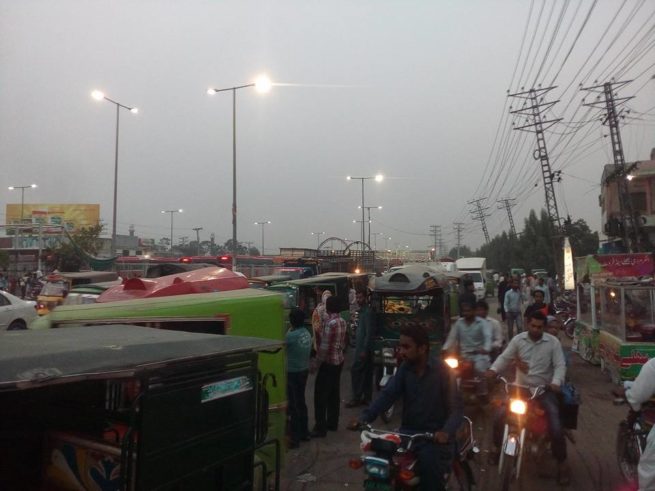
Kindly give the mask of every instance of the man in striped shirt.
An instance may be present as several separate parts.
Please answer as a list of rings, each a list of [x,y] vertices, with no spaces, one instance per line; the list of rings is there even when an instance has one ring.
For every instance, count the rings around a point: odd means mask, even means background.
[[[316,360],[318,364],[318,371],[315,382],[314,398],[315,414],[315,425],[311,434],[312,438],[325,437],[327,430],[334,431],[338,430],[338,424],[340,408],[340,377],[343,364],[347,326],[345,321],[339,316],[339,299],[333,296],[326,299],[326,309],[328,317],[320,337],[320,345],[318,346]]]

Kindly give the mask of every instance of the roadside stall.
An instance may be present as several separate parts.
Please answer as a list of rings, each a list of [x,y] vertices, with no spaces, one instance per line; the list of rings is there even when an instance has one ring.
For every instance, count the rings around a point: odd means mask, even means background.
[[[281,344],[272,340],[180,332],[125,325],[104,325],[40,331],[17,331],[3,335],[0,353],[0,488],[28,490],[135,490],[154,489],[182,491],[252,489],[255,479],[255,455],[257,447],[277,444],[267,438],[266,394],[257,371],[257,352],[282,350]]]
[[[595,255],[577,259],[576,265],[577,279],[577,324],[572,350],[578,352],[582,358],[592,363],[601,365],[601,369],[609,373],[614,382],[635,378],[644,362],[655,355],[653,331],[655,327],[655,284],[653,280],[654,264],[652,254],[634,254]]]

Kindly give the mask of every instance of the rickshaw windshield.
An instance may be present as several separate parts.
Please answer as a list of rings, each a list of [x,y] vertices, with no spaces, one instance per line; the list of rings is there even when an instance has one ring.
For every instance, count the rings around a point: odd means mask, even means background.
[[[382,312],[386,314],[419,314],[425,312],[440,313],[441,305],[440,297],[435,294],[433,295],[414,295],[392,296],[383,297]]]
[[[62,280],[57,281],[50,281],[46,282],[41,291],[40,295],[47,296],[64,296],[64,294],[68,289],[68,283]]]
[[[439,339],[443,338],[444,314],[444,294],[442,288],[438,288],[416,294],[411,292],[406,293],[396,292],[374,292],[372,306],[377,318],[378,334],[384,338],[397,339],[403,327],[410,324],[416,324],[424,327],[432,339]]]

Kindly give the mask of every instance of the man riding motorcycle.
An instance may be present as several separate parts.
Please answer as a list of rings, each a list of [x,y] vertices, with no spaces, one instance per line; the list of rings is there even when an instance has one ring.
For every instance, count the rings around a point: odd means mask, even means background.
[[[458,319],[450,331],[447,339],[443,346],[444,352],[456,351],[459,357],[473,363],[475,375],[481,378],[477,388],[477,395],[485,403],[488,396],[487,383],[483,375],[490,365],[490,354],[492,346],[492,337],[491,326],[485,321],[476,316],[475,305],[465,302],[461,304],[462,317]]]
[[[364,423],[371,423],[398,399],[403,397],[403,407],[400,433],[411,434],[430,432],[435,434],[434,442],[422,441],[414,447],[418,460],[421,490],[437,491],[445,489],[444,477],[452,459],[456,432],[463,420],[462,402],[452,372],[442,360],[429,357],[429,338],[425,329],[417,325],[407,325],[402,328],[399,341],[400,355],[403,361],[395,375],[373,403],[363,411],[358,421],[353,421],[348,428],[356,431]]]
[[[537,398],[548,419],[548,429],[551,441],[551,451],[558,464],[558,482],[563,485],[570,481],[570,471],[566,462],[567,453],[565,436],[560,418],[558,395],[566,375],[566,366],[561,345],[558,339],[544,331],[546,324],[546,318],[542,312],[536,311],[531,314],[527,330],[515,336],[487,372],[488,378],[494,378],[500,372],[504,371],[514,361],[516,365],[516,383],[532,387],[546,386],[550,389]],[[500,408],[494,418],[493,439],[496,450],[492,455],[492,460],[496,458],[501,444],[506,415],[505,408]]]

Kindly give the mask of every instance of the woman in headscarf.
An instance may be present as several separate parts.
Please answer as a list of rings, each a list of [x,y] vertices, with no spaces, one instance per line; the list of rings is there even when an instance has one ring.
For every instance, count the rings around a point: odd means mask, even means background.
[[[314,310],[312,314],[313,342],[314,351],[316,351],[318,346],[320,346],[320,339],[326,320],[327,322],[328,315],[325,304],[327,299],[333,295],[330,290],[324,290],[321,296],[321,302]]]

